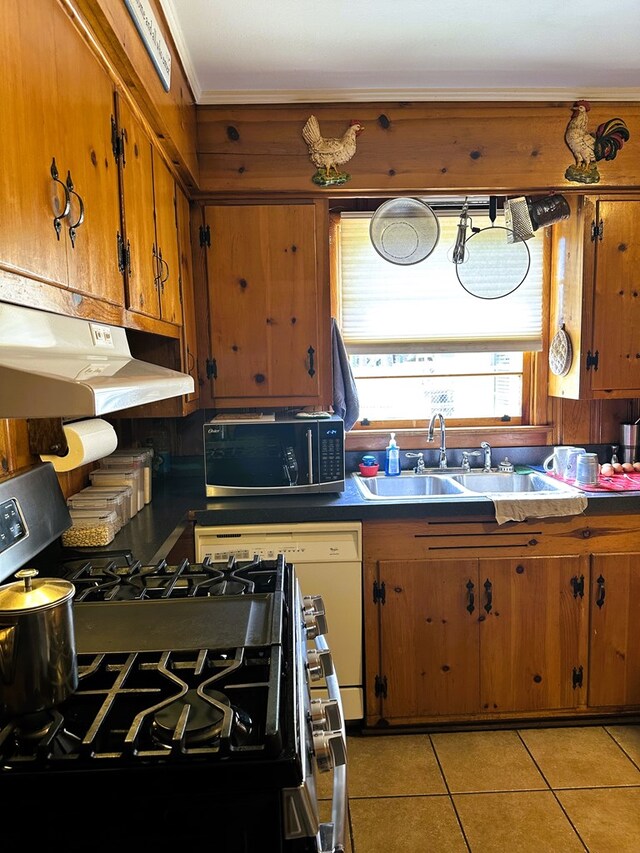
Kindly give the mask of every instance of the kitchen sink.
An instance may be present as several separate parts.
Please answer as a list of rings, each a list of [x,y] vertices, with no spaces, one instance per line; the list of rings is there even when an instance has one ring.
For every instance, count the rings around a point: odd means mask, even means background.
[[[471,491],[486,494],[508,492],[528,493],[535,492],[551,492],[566,491],[564,485],[545,476],[534,472],[530,473],[522,473],[474,471],[462,474],[454,475],[452,479]]]
[[[396,476],[390,477],[380,473],[374,477],[363,477],[358,474],[353,474],[356,484],[365,499],[370,500],[414,500],[424,497],[450,498],[468,495],[468,491],[451,477],[438,474],[428,475],[417,475],[409,471]]]
[[[522,473],[473,471],[461,473],[459,469],[448,469],[446,473],[438,468],[439,473],[419,474],[404,471],[398,476],[389,477],[381,473],[373,477],[363,477],[356,473],[352,474],[359,491],[366,500],[390,500],[415,501],[423,498],[452,499],[482,495],[489,497],[493,494],[505,493],[524,494],[539,493],[543,496],[550,493],[574,492],[571,487],[536,472]]]

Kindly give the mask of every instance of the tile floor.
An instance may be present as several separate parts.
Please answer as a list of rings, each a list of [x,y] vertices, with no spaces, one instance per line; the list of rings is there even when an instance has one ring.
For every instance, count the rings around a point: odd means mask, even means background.
[[[640,853],[640,725],[619,725],[447,733],[375,735],[348,734],[349,835],[346,853],[521,853]],[[321,796],[330,798],[330,783],[322,776]],[[331,804],[326,798],[321,805],[325,811]]]

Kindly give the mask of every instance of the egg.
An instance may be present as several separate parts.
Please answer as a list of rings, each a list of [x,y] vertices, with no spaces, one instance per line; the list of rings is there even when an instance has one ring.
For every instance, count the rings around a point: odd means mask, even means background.
[[[634,471],[636,472],[640,472],[640,462],[634,462],[633,465]]]
[[[601,474],[606,475],[604,476],[610,475],[614,473],[614,470],[612,464],[608,463],[603,463],[600,470]]]
[[[614,473],[623,473],[623,467],[621,463],[612,463],[612,466]]]
[[[634,468],[632,463],[628,462],[623,462],[622,465],[623,472],[628,473],[634,472]]]

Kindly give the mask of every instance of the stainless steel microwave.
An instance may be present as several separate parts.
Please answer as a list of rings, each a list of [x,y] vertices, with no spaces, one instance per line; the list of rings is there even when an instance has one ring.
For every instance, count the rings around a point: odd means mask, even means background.
[[[265,420],[241,420],[215,419],[204,424],[204,454],[206,495],[214,497],[277,494],[340,492],[344,490],[344,424],[341,418],[313,419],[290,417],[285,419]]]

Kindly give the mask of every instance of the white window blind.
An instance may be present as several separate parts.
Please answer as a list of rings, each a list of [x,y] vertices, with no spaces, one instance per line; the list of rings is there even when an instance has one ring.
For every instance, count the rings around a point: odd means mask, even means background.
[[[542,349],[543,240],[538,234],[527,242],[531,258],[529,271],[522,284],[506,296],[498,299],[478,299],[462,287],[450,258],[457,234],[459,214],[438,212],[440,235],[436,248],[424,261],[408,267],[392,264],[379,256],[373,247],[369,235],[370,213],[346,213],[340,216],[340,324],[343,338],[350,353],[502,351],[534,351]],[[494,277],[503,277],[508,290],[509,276],[508,264],[501,262],[487,272]],[[492,225],[488,216],[473,214],[473,226],[483,228]],[[504,219],[499,216],[494,225],[504,225]]]

